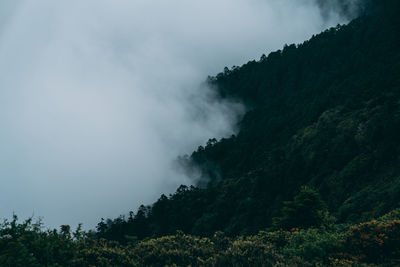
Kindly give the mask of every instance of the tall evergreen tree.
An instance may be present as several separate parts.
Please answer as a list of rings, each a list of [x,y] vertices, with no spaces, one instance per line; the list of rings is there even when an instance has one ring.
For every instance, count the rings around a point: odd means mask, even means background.
[[[282,216],[273,218],[273,224],[275,228],[282,229],[303,228],[316,227],[321,226],[328,217],[328,212],[326,204],[322,200],[318,192],[311,188],[303,186],[299,193],[294,197],[293,201],[285,201],[282,210]]]

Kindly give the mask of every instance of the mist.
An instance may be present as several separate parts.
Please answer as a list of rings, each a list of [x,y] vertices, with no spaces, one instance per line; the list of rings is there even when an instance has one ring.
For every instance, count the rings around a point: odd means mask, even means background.
[[[42,216],[47,226],[54,227],[65,224],[83,223],[86,228],[93,228],[100,218],[114,217],[156,200],[161,193],[170,194],[181,184],[191,184],[191,180],[173,169],[173,162],[177,156],[191,152],[210,138],[220,138],[236,133],[236,122],[245,109],[241,104],[219,99],[203,83],[208,75],[215,75],[226,66],[239,65],[280,48],[287,43],[299,43],[324,29],[348,20],[337,12],[322,12],[314,1],[298,0],[205,0],[201,1],[167,0],[67,0],[5,0],[0,3],[0,165],[0,217],[10,217],[14,211],[19,217]]]

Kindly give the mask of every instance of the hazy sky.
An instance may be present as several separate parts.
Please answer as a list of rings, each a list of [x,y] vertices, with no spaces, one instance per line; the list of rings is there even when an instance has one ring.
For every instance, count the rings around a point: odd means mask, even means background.
[[[312,0],[63,0],[1,0],[0,5],[0,206],[0,217],[10,217],[15,211],[22,219],[32,215],[44,217],[45,224],[52,227],[83,222],[86,227],[93,227],[101,218],[114,217],[136,208],[142,203],[149,204],[163,193],[172,193],[180,183],[189,183],[186,178],[172,170],[171,163],[178,155],[189,153],[210,138],[228,136],[235,131],[233,127],[237,116],[243,109],[240,104],[216,101],[210,89],[199,86],[207,75],[215,75],[226,66],[239,65],[281,47],[286,43],[300,42],[323,29],[345,20],[334,14],[324,19]]]

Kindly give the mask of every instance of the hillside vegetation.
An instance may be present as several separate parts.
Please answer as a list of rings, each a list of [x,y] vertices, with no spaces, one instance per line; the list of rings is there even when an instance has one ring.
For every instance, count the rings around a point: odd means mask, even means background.
[[[211,236],[217,231],[222,231],[229,236],[252,234],[272,225],[272,218],[279,216],[284,202],[292,198],[302,186],[309,186],[319,192],[329,211],[340,223],[356,223],[380,216],[397,207],[400,199],[400,22],[397,11],[399,3],[393,1],[383,1],[379,7],[346,25],[332,28],[299,45],[286,45],[283,49],[261,57],[260,61],[251,61],[240,67],[227,68],[215,77],[209,77],[208,82],[224,98],[238,99],[247,105],[248,110],[241,122],[239,135],[220,140],[211,139],[205,147],[200,147],[192,155],[180,158],[188,173],[192,170],[200,170],[201,176],[196,187],[181,186],[171,197],[163,196],[153,205],[140,207],[136,215],[99,223],[99,236],[121,241],[128,235],[144,238],[171,234],[178,230],[202,236]]]

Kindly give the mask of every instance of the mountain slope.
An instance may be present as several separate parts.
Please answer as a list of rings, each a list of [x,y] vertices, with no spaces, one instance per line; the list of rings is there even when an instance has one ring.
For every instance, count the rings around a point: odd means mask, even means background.
[[[330,29],[297,46],[291,45],[240,67],[226,69],[215,77],[210,77],[208,81],[224,98],[238,99],[248,105],[248,111],[240,123],[240,134],[227,139],[211,140],[206,147],[201,147],[189,157],[180,160],[188,169],[197,168],[201,171],[200,188],[182,186],[170,197],[163,196],[151,206],[140,208],[136,215],[99,223],[98,236],[123,241],[132,236],[140,238],[170,234],[177,230],[200,235],[210,235],[221,229],[229,235],[254,233],[270,225],[273,217],[278,216],[284,201],[292,198],[303,185],[312,186],[320,192],[330,211],[341,221],[356,221],[381,215],[397,206],[400,199],[400,80],[400,23],[397,13],[399,4],[394,1],[382,1],[379,6],[373,5],[372,12],[353,21],[349,24]]]

